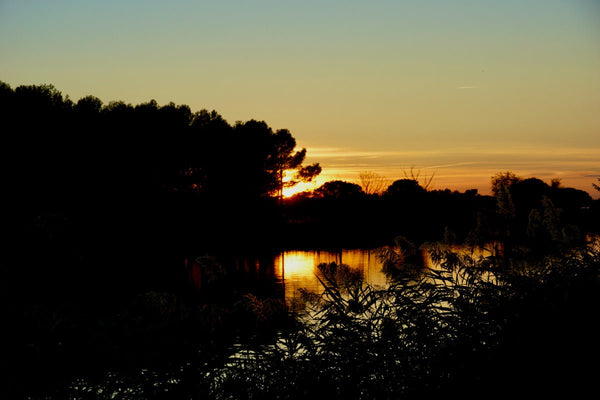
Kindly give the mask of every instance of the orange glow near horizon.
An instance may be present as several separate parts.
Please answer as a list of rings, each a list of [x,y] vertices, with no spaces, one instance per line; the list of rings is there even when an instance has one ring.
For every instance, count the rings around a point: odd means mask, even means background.
[[[283,191],[283,196],[284,198],[288,198],[305,191],[311,191],[317,188],[318,187],[315,182],[311,182],[305,183],[306,182],[302,182],[292,187],[285,188]]]
[[[412,149],[398,150],[390,149],[383,151],[346,148],[323,148],[307,146],[307,163],[319,162],[324,171],[309,185],[290,188],[289,195],[316,188],[329,180],[342,180],[360,184],[360,172],[373,172],[383,177],[389,185],[395,180],[406,178],[405,174],[414,168],[414,172],[421,175],[421,182],[434,175],[429,190],[449,190],[463,192],[469,189],[477,189],[479,194],[491,195],[491,179],[497,172],[510,171],[523,178],[538,178],[549,184],[554,177],[560,179],[562,187],[569,187],[585,191],[595,198],[600,198],[600,193],[591,185],[600,179],[600,147],[520,146],[505,144],[487,146],[453,147],[433,146],[428,149]]]
[[[457,167],[451,168],[424,168],[421,172],[423,177],[434,175],[428,190],[443,190],[448,189],[461,192],[472,189],[476,189],[480,195],[491,195],[491,179],[497,172],[510,171],[524,178],[538,178],[549,184],[554,177],[560,179],[562,187],[569,187],[585,191],[595,199],[600,198],[600,193],[593,188],[592,183],[598,184],[598,179],[600,175],[596,173],[599,169],[594,170],[592,166],[587,173],[574,170],[559,170],[550,168],[551,172],[520,168],[516,169],[508,167],[502,168],[497,168],[481,166]],[[313,191],[327,181],[340,180],[360,184],[359,173],[368,171],[377,173],[385,178],[388,185],[398,179],[404,179],[403,170],[398,169],[368,168],[358,171],[353,168],[328,168],[324,165],[324,173],[309,183],[303,182],[283,190],[283,198],[289,198],[299,193]],[[597,168],[600,168],[600,160]]]
[[[328,174],[321,173],[321,174],[309,182],[300,182],[293,186],[289,187],[284,187],[283,192],[283,197],[288,198],[293,196],[299,193],[307,191],[312,191],[317,188],[322,184],[327,181]],[[286,171],[283,178],[284,184],[288,183],[292,180],[293,174]]]

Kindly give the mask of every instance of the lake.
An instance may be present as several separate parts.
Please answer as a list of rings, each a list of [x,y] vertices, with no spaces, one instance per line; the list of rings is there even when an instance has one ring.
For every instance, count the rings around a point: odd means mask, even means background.
[[[228,268],[227,282],[238,286],[241,291],[247,290],[285,299],[288,304],[292,304],[296,298],[300,297],[299,289],[304,289],[322,294],[323,288],[317,277],[318,265],[324,263],[346,264],[352,269],[360,272],[365,282],[375,286],[385,287],[389,281],[388,276],[382,271],[383,263],[380,257],[381,247],[371,249],[344,249],[335,251],[329,250],[286,250],[274,255],[255,257],[237,257]],[[214,260],[209,257],[199,257],[193,260],[185,261],[190,283],[199,290],[206,287],[208,281],[213,280],[219,273],[221,266],[215,265]],[[414,262],[419,268],[439,268],[428,253],[432,245],[424,244],[417,252]],[[491,255],[491,251],[487,249],[462,246],[452,246],[447,248],[453,251],[467,253],[477,257]],[[388,250],[397,251],[396,247]]]

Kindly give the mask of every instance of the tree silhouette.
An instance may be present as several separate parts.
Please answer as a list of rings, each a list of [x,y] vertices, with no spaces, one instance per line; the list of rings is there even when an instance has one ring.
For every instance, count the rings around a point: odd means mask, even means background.
[[[309,182],[321,172],[321,166],[317,163],[303,167],[302,164],[306,156],[306,149],[304,148],[295,152],[296,145],[296,141],[287,129],[280,129],[272,136],[273,142],[273,151],[270,156],[269,169],[275,176],[275,189],[281,205],[283,197],[283,192],[285,188],[292,187],[301,182]],[[296,171],[290,180],[285,180],[287,171]]]
[[[333,181],[329,181],[325,183],[318,188],[314,190],[315,197],[327,199],[345,200],[358,198],[364,193],[361,187],[357,184],[340,180],[335,180]]]
[[[421,170],[414,171],[414,167],[411,167],[409,171],[403,169],[403,174],[404,178],[408,180],[412,180],[418,183],[422,187],[426,190],[430,190],[435,175],[435,171],[429,176],[425,176],[421,177]]]
[[[99,113],[103,105],[102,101],[98,98],[89,94],[88,96],[83,97],[78,100],[75,106],[75,111],[85,114],[87,116]]]
[[[386,190],[386,194],[393,197],[399,197],[414,198],[422,195],[426,193],[426,189],[422,187],[416,179],[400,179],[393,182]]]
[[[389,184],[387,179],[383,176],[373,172],[369,171],[364,171],[359,173],[360,185],[365,194],[370,195],[379,195],[383,193]]]
[[[497,196],[499,192],[503,190],[508,189],[515,183],[519,182],[523,179],[510,171],[503,172],[499,172],[494,175],[491,179],[491,189],[494,196]]]

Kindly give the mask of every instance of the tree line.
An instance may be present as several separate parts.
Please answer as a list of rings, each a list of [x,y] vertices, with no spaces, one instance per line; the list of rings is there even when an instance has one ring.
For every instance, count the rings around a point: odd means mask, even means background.
[[[499,172],[490,179],[492,195],[481,195],[475,188],[461,192],[448,189],[438,190],[430,189],[431,176],[419,178],[419,173],[411,171],[389,184],[379,175],[367,172],[361,174],[360,184],[339,180],[327,182],[311,192],[300,193],[288,200],[289,235],[297,234],[295,240],[300,243],[305,239],[309,247],[311,237],[317,242],[333,237],[340,246],[340,241],[356,245],[367,243],[378,245],[399,235],[418,242],[442,240],[455,243],[468,242],[478,244],[500,241],[509,243],[509,247],[553,247],[557,249],[580,243],[592,232],[598,232],[600,211],[599,201],[594,201],[587,192],[561,185],[560,180],[554,178],[549,184],[535,177],[521,177],[509,171]]]
[[[252,120],[231,125],[215,111],[202,110],[193,113],[187,105],[170,104],[159,106],[155,100],[133,106],[120,101],[114,101],[105,105],[95,96],[86,96],[74,102],[50,85],[19,86],[13,90],[6,84],[0,82],[0,103],[2,107],[5,148],[11,152],[13,167],[8,175],[12,177],[13,191],[37,205],[62,203],[91,202],[98,197],[108,197],[118,194],[121,201],[136,191],[144,197],[162,191],[193,193],[210,198],[234,198],[252,201],[280,193],[283,187],[290,184],[283,181],[285,171],[292,170],[295,174],[294,182],[310,180],[321,172],[318,164],[302,166],[307,150],[296,150],[296,140],[286,128],[274,131],[263,121]]]

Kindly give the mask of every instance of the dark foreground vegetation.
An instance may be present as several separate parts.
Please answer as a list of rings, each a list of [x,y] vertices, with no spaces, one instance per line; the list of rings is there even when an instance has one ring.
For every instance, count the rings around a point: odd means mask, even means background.
[[[304,165],[306,150],[297,150],[295,140],[287,130],[273,131],[266,123],[252,120],[229,125],[216,111],[193,112],[186,106],[113,102],[106,105],[92,95],[73,102],[50,85],[11,87],[0,82],[0,106],[3,148],[3,204],[2,310],[5,339],[2,344],[2,398],[305,398],[325,395],[334,398],[418,398],[428,394],[498,394],[574,392],[587,388],[595,367],[586,363],[597,359],[598,251],[586,246],[587,239],[598,233],[600,206],[585,192],[505,172],[492,178],[493,196],[483,196],[474,191],[431,190],[412,175],[373,191],[373,185],[331,181],[312,192],[285,199],[280,195],[285,186],[319,175],[320,165]],[[388,245],[399,250],[383,254],[392,283],[387,289],[371,288],[343,265],[320,266],[325,293],[321,299],[307,293],[307,313],[295,314],[284,301],[281,287],[265,278],[267,271],[259,271],[255,282],[235,275],[236,257],[243,253],[268,258],[285,247],[369,247]],[[424,241],[439,241],[480,246],[494,244],[500,250],[482,261],[437,251],[442,270],[425,272],[413,253]],[[202,290],[192,287],[186,261],[196,259],[202,272]]]
[[[438,249],[432,252],[442,268],[418,273],[405,270],[386,288],[376,288],[365,284],[356,272],[343,265],[322,264],[319,269],[325,291],[323,295],[305,293],[306,311],[299,314],[288,313],[270,300],[247,296],[245,305],[257,324],[255,334],[223,349],[223,356],[216,358],[199,358],[180,363],[156,365],[125,374],[118,370],[95,378],[83,377],[73,380],[60,394],[69,398],[93,399],[132,398],[298,399],[316,398],[349,399],[432,398],[440,396],[454,396],[462,398],[510,398],[559,396],[581,398],[593,391],[598,370],[595,361],[599,355],[597,312],[600,301],[600,253],[590,250],[528,263],[509,262],[497,255],[479,259]],[[389,268],[415,268],[390,260]],[[155,318],[173,318],[177,311],[161,315],[157,308]],[[267,329],[268,323],[277,323],[277,330]]]
[[[579,397],[593,389],[594,375],[599,371],[593,364],[599,354],[597,318],[599,299],[599,253],[587,253],[525,265],[507,265],[498,257],[478,259],[435,250],[433,256],[442,263],[442,269],[428,271],[418,278],[405,275],[382,290],[363,284],[360,277],[343,265],[320,265],[325,292],[323,296],[309,296],[308,311],[300,315],[300,323],[282,329],[271,344],[240,349],[223,368],[206,373],[206,393],[217,398],[333,398],[347,399],[431,398],[441,396],[455,396],[461,398],[511,398],[553,396]]]

